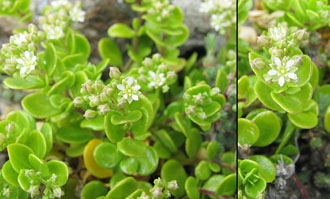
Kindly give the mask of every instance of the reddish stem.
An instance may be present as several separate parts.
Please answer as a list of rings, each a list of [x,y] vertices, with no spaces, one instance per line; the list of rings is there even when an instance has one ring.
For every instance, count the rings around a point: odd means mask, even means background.
[[[300,191],[303,196],[304,199],[309,199],[310,197],[305,188],[304,187],[296,174],[297,173],[293,173],[292,177],[297,185]]]

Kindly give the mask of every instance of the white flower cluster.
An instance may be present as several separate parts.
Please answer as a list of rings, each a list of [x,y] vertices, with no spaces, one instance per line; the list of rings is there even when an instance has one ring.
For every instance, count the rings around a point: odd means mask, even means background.
[[[170,1],[168,0],[150,0],[150,2],[152,6],[149,10],[148,8],[148,14],[152,15],[156,17],[157,21],[161,22],[161,21],[170,16],[171,11],[174,9],[174,6],[170,4]]]
[[[12,1],[10,0],[1,0],[0,3],[0,11],[5,11],[9,9],[9,7],[10,9],[12,5]]]
[[[220,34],[225,34],[226,30],[230,29],[235,26],[236,20],[236,0],[205,0],[205,2],[201,4],[200,11],[201,12],[210,14],[211,18],[211,27],[220,32]]]
[[[121,91],[117,94],[121,97],[121,101],[125,100],[130,104],[134,99],[134,101],[138,101],[139,99],[138,95],[139,93],[140,85],[138,85],[136,80],[132,77],[127,77],[122,80],[122,84],[117,84],[117,88]]]
[[[134,75],[138,79],[139,83],[147,86],[147,90],[154,90],[161,89],[163,93],[168,92],[168,91],[170,87],[168,86],[175,82],[177,76],[175,72],[169,68],[169,66],[163,62],[161,55],[157,53],[152,56],[152,58],[145,58],[145,59],[142,63],[142,65]]]
[[[89,80],[83,84],[80,92],[82,95],[75,98],[73,102],[76,107],[89,107],[89,109],[85,112],[84,116],[86,119],[90,119],[94,118],[98,115],[105,115],[112,110],[120,110],[126,103],[130,104],[134,101],[138,101],[140,93],[140,86],[134,78],[130,76],[126,77],[121,75],[120,71],[114,67],[110,67],[110,72],[111,82],[106,85],[100,80],[93,82]]]
[[[46,33],[48,39],[59,39],[63,37],[67,29],[71,24],[73,22],[84,22],[85,15],[85,11],[83,11],[81,7],[81,3],[77,2],[73,4],[67,0],[56,0],[51,2],[51,6],[47,9],[45,11],[42,17],[39,18],[39,21],[42,27],[42,28]]]
[[[37,68],[38,62],[37,52],[38,48],[40,42],[44,35],[39,31],[38,31],[36,26],[30,24],[28,30],[21,33],[18,33],[10,37],[10,43],[6,44],[3,44],[2,48],[0,52],[0,58],[1,66],[4,72],[11,75],[19,70],[20,76],[24,78],[33,72]]]
[[[266,81],[278,82],[278,84],[281,88],[285,83],[286,82],[292,82],[294,83],[298,81],[298,77],[295,73],[298,69],[297,67],[298,59],[294,59],[286,56],[281,59],[277,57],[272,58],[272,62],[270,65],[271,68],[268,72],[264,77]]]
[[[191,114],[196,115],[199,119],[203,120],[207,119],[207,116],[205,112],[204,113],[204,108],[206,104],[210,104],[213,101],[211,96],[212,96],[216,95],[220,93],[220,89],[216,87],[212,89],[211,88],[210,92],[201,92],[197,94],[192,95],[185,93],[183,97],[184,99],[185,111],[187,114]]]

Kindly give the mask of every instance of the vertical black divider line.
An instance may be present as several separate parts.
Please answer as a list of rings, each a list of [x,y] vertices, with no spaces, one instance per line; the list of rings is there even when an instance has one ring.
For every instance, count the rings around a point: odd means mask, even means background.
[[[236,0],[236,32],[235,30],[236,36],[236,72],[237,70],[236,75],[236,198],[238,198],[238,1],[240,0]]]

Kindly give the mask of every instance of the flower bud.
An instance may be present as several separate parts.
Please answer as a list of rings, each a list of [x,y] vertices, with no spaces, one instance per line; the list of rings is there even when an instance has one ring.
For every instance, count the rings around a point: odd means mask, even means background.
[[[299,41],[303,41],[308,39],[309,35],[307,31],[305,30],[307,29],[301,29],[303,30],[298,30],[298,31],[294,33],[294,37]]]
[[[96,117],[97,116],[97,112],[93,110],[90,109],[86,111],[84,115],[85,118],[88,119],[92,119]]]
[[[158,198],[162,198],[163,197],[162,188],[155,186],[154,188],[150,189],[150,194],[151,192],[152,196],[158,199]]]
[[[97,81],[93,83],[95,84],[92,85],[92,89],[97,93],[101,92],[103,90],[104,86],[103,82],[101,81]]]
[[[279,57],[283,57],[284,53],[285,52],[281,49],[275,48],[270,48],[269,51],[272,56]]]
[[[152,66],[152,61],[148,56],[147,59],[146,57],[142,63],[143,65],[148,67]],[[139,71],[140,69],[142,70],[144,69],[142,69],[140,67]]]
[[[118,81],[119,77],[120,79],[121,73],[117,67],[110,67],[110,71],[109,75],[111,79],[117,79]]]
[[[28,29],[29,32],[37,32],[38,30],[37,26],[33,24],[29,24]]]
[[[93,107],[98,106],[100,102],[101,101],[100,96],[90,96],[89,99],[90,102],[89,103],[90,106]]]
[[[220,93],[220,89],[217,87],[213,87],[215,88],[212,88],[210,93],[212,97],[213,96],[214,96]]]
[[[163,193],[163,197],[166,198],[170,198],[171,196],[171,194],[169,190],[165,190]]]
[[[154,184],[159,187],[163,188],[164,187],[164,183],[160,177],[158,177],[158,178],[154,180]]]
[[[85,91],[85,92],[90,93],[92,92],[92,82],[89,80],[83,84],[82,85]]]
[[[15,125],[15,124],[11,122],[11,123],[8,124],[5,128],[8,134],[14,134],[16,130]]]
[[[252,60],[252,64],[260,70],[262,70],[266,65],[264,61],[260,58],[256,58]]]
[[[261,47],[265,47],[270,46],[269,38],[267,36],[263,35],[262,35],[258,37],[257,40],[257,45]]]
[[[73,102],[75,107],[80,107],[85,103],[83,97],[76,97]]]
[[[152,58],[153,60],[158,61],[160,60],[161,56],[159,53],[157,53],[153,55]]]
[[[105,105],[101,105],[97,108],[99,108],[99,113],[102,115],[106,115],[110,110],[110,108],[108,104],[103,104]]]
[[[4,145],[5,139],[6,141],[6,136],[4,134],[0,133],[0,147],[3,143]]]
[[[178,189],[178,185],[176,180],[174,180],[167,183],[167,188],[172,191],[173,191]]]

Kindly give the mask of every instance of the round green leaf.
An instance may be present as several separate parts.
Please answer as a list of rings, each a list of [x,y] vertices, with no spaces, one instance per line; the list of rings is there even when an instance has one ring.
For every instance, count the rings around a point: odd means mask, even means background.
[[[129,175],[131,175],[137,172],[139,165],[136,159],[132,158],[128,158],[123,160],[120,162],[120,169],[125,173]]]
[[[311,111],[305,111],[301,113],[292,114],[288,113],[288,116],[291,122],[296,126],[303,129],[310,129],[315,127],[318,123],[318,118],[316,114]]]
[[[327,132],[330,133],[330,106],[329,106],[325,114],[324,119],[324,126]]]
[[[201,146],[202,141],[202,137],[199,131],[199,130],[195,129],[191,129],[189,136],[186,140],[185,147],[186,152],[189,158],[194,159],[195,159],[199,150]]]
[[[54,185],[59,186],[63,186],[67,182],[69,174],[69,171],[67,166],[64,162],[56,160],[52,160],[48,162],[47,161],[47,165],[49,169],[49,171],[51,175],[54,174],[56,175],[56,180]]]
[[[224,178],[224,175],[214,175],[210,177],[207,182],[203,185],[203,189],[204,189],[215,192],[220,184]]]
[[[245,185],[245,189],[244,189],[247,196],[248,196],[252,198],[256,198],[260,193],[263,193],[266,188],[267,183],[266,183],[265,179],[261,178],[258,178],[258,179],[254,181],[254,184],[248,183]]]
[[[211,170],[209,168],[208,163],[204,160],[203,160],[199,162],[195,169],[195,175],[198,179],[203,180],[205,180],[209,178],[211,174]]]
[[[18,174],[13,168],[10,162],[11,161],[6,161],[2,167],[2,170],[1,170],[3,178],[9,183],[14,186],[19,187],[18,180]]]
[[[121,23],[117,23],[113,25],[108,29],[108,35],[111,37],[128,38],[130,38],[134,37],[135,33],[130,27],[125,24]]]
[[[87,128],[91,129],[95,131],[99,131],[104,130],[104,118],[106,117],[102,116],[98,116],[98,117],[92,119],[84,120],[80,123],[80,127],[83,128]]]
[[[124,126],[126,125],[113,125],[111,122],[111,117],[117,112],[113,111],[110,111],[106,116],[104,120],[104,124],[105,130],[106,135],[111,142],[118,142],[122,140],[124,136],[127,133],[128,129]]]
[[[61,110],[56,108],[51,104],[50,99],[44,92],[38,91],[40,92],[33,93],[26,96],[22,101],[22,105],[24,109],[28,112],[34,117],[39,119],[46,118],[59,114]]]
[[[273,182],[275,180],[276,174],[276,169],[274,165],[271,160],[270,160],[266,157],[262,155],[254,155],[249,157],[249,159],[250,159],[257,162],[260,166],[260,170],[259,171],[261,176],[265,179],[267,183]]]
[[[259,130],[259,137],[254,145],[259,147],[268,145],[275,141],[275,140],[278,136],[281,130],[281,120],[274,112],[270,111],[266,111],[257,115],[252,121],[258,126]]]
[[[39,158],[43,158],[46,155],[47,147],[46,141],[43,135],[43,134],[36,130],[35,130],[24,139],[18,139],[18,143],[20,143],[24,144],[33,150],[34,154],[36,154]]]
[[[106,199],[125,198],[135,191],[137,188],[137,184],[136,180],[132,177],[127,177],[119,182],[110,190],[106,196]]]
[[[183,167],[177,160],[171,159],[172,160],[168,160],[162,167],[161,172],[161,178],[167,182],[169,182],[173,180],[176,180],[178,185],[178,189],[172,192],[172,193],[175,197],[179,197],[184,195],[185,194],[185,190],[184,187],[187,176],[186,172]]]
[[[126,155],[130,157],[139,157],[145,155],[146,151],[147,148],[145,143],[142,141],[132,139],[128,138],[124,138],[123,140],[118,143],[117,147],[119,151]]]
[[[222,180],[217,189],[216,192],[217,195],[224,195],[231,196],[235,193],[236,189],[236,174],[231,174],[227,176]]]
[[[74,144],[84,143],[90,140],[94,137],[92,132],[88,129],[80,128],[78,125],[74,124],[70,126],[64,126],[58,129],[56,133],[57,137],[62,141],[68,143],[76,143]]]
[[[271,94],[272,90],[269,86],[261,81],[257,81],[254,88],[255,90],[255,92],[259,100],[267,107],[271,109],[275,110],[279,112],[285,112],[281,107],[281,106],[276,103],[273,99],[270,94]]]
[[[16,172],[18,172],[22,169],[32,169],[32,167],[29,163],[29,159],[28,158],[30,154],[33,154],[33,150],[28,147],[22,144],[16,143],[8,145],[7,150],[8,148],[8,154],[10,162],[13,168]]]
[[[100,55],[102,58],[103,59],[110,59],[109,64],[112,65],[117,66],[121,66],[122,64],[122,54],[118,46],[114,41],[109,38],[103,38],[99,41],[98,46],[98,48]]]
[[[41,127],[40,131],[45,139],[46,143],[46,154],[50,152],[52,148],[53,142],[53,131],[51,125],[48,123],[43,123],[42,127]]]
[[[200,198],[200,194],[198,188],[199,190],[198,182],[199,181],[194,178],[195,177],[190,176],[186,179],[185,184],[185,189],[187,194],[190,199],[198,199]]]
[[[21,76],[15,77],[9,77],[4,80],[4,84],[9,88],[19,90],[24,90],[41,88],[46,85],[45,84],[44,80],[39,78],[38,76],[37,76],[30,75],[25,78],[19,77]]]
[[[218,142],[216,141],[212,141],[208,144],[207,149],[207,157],[210,161],[211,160],[217,157],[219,148]]]
[[[116,114],[113,114],[111,118],[111,123],[114,125],[126,124],[127,123],[135,122],[141,119],[142,115],[141,111],[135,110],[133,110],[124,115],[119,112],[116,112]]]
[[[239,119],[238,120],[238,141],[241,146],[245,146],[246,145],[250,146],[254,144],[258,139],[260,134],[258,126],[253,122],[247,119],[241,118]]]
[[[147,146],[146,149],[145,155],[141,156],[142,157],[135,158],[139,163],[139,167],[137,173],[142,176],[146,176],[149,175],[154,172],[157,168],[159,160],[158,156],[154,148]]]
[[[107,194],[108,190],[105,186],[103,182],[95,180],[93,181],[91,181],[88,183],[83,187],[81,195],[82,199],[89,199],[96,198],[100,196],[105,196]]]
[[[122,157],[122,156],[118,150],[117,149],[116,145],[109,143],[103,142],[105,143],[102,143],[95,148],[94,155],[95,160],[102,168],[109,169],[115,167],[118,163]]]
[[[286,111],[290,113],[300,113],[303,111],[304,107],[306,107],[311,98],[313,93],[312,87],[309,83],[302,87],[300,91],[294,94],[289,94],[284,92],[280,93],[278,93],[272,92],[271,95],[272,99],[277,103]]]
[[[173,140],[172,139],[165,130],[161,129],[163,130],[160,130],[156,132],[155,133],[156,136],[159,141],[172,153],[176,153],[178,150]]]

